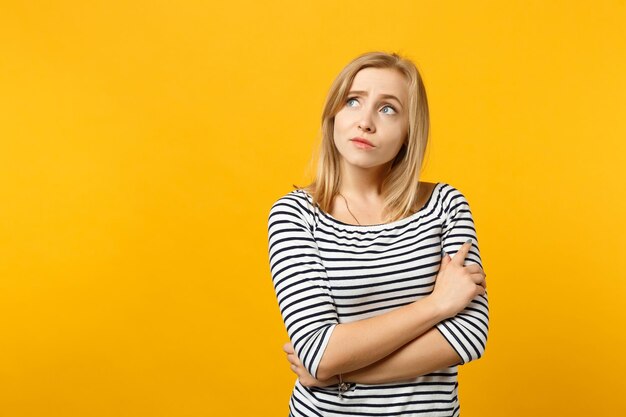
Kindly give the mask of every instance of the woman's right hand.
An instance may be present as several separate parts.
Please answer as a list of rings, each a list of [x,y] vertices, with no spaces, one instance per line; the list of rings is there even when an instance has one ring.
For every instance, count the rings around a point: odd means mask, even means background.
[[[440,269],[438,273],[433,291],[429,296],[446,319],[447,318],[454,316],[465,308],[476,296],[485,294],[486,285],[485,274],[481,267],[477,264],[472,264],[464,267],[464,261],[472,245],[469,239],[459,250],[452,259],[447,253],[442,259]]]

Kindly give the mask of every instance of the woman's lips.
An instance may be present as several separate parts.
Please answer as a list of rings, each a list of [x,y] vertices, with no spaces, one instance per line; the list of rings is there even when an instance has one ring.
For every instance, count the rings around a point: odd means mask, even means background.
[[[361,149],[370,149],[374,148],[374,145],[370,142],[362,138],[352,138],[351,140],[354,144],[357,147]]]

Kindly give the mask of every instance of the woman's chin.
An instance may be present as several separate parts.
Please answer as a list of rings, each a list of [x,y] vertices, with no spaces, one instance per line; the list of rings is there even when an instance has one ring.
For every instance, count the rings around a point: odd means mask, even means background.
[[[349,160],[347,159],[344,160],[344,164],[347,168],[351,168],[364,170],[369,169],[379,169],[384,167],[388,163],[383,161],[373,161],[370,159],[365,160],[364,158],[354,158]]]

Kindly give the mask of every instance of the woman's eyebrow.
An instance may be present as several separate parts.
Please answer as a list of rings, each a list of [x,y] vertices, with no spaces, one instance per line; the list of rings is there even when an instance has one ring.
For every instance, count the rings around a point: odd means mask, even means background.
[[[391,94],[381,94],[380,97],[384,99],[392,99],[397,101],[400,105],[402,108],[402,102],[395,96]],[[353,90],[349,92],[350,96],[352,94],[366,96],[369,94],[365,91],[357,90]]]

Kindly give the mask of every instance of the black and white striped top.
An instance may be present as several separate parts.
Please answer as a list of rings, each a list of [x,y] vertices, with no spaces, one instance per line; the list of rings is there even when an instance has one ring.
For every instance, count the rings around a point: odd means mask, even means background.
[[[293,190],[272,205],[268,219],[269,263],[279,307],[290,339],[298,356],[307,370],[315,377],[321,358],[336,325],[379,315],[410,303],[431,293],[444,251],[453,256],[469,237],[475,242],[464,264],[477,263],[482,266],[473,219],[467,200],[457,189],[446,183],[437,183],[426,204],[417,212],[401,220],[379,225],[352,225],[339,221],[312,204],[311,196],[302,190]],[[356,383],[339,399],[336,385],[322,388],[306,388],[296,381],[290,401],[290,416],[458,416],[460,412],[458,397],[457,365],[407,381],[372,385]],[[476,297],[463,312],[439,323],[436,327],[466,363],[481,357],[484,351],[488,332],[488,304],[486,295]]]

